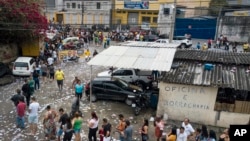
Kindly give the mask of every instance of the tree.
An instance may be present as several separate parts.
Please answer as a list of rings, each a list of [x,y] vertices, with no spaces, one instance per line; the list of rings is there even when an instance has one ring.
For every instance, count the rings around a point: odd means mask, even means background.
[[[1,42],[20,41],[41,36],[41,33],[48,28],[48,22],[46,18],[46,17],[41,14],[43,6],[42,5],[42,1],[40,0],[0,0],[0,40]]]
[[[211,0],[209,4],[209,10],[210,8],[209,12],[211,16],[218,16],[221,8],[227,5],[228,5],[227,0]]]

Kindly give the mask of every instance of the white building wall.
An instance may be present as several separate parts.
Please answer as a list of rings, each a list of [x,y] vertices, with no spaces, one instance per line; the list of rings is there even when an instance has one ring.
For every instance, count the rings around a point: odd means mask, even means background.
[[[173,8],[173,4],[161,4],[159,10],[158,15],[158,19],[157,24],[158,22],[158,26],[157,30],[160,31],[160,34],[165,34],[169,35],[171,28],[172,16],[173,10],[172,6]],[[164,15],[164,11],[162,10],[165,8],[170,8],[170,14],[168,15]]]
[[[191,85],[170,84],[161,82],[159,84],[160,92],[158,105],[157,110],[157,115],[162,115],[167,114],[170,119],[178,120],[182,121],[187,116],[192,122],[209,125],[224,127],[229,127],[230,124],[244,124],[248,123],[250,114],[242,114],[238,113],[222,112],[214,111],[214,109],[218,88],[214,87],[191,86]]]

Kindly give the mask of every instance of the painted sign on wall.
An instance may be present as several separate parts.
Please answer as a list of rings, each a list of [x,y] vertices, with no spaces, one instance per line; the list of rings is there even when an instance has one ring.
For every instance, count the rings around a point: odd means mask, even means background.
[[[183,120],[184,117],[188,117],[192,119],[195,119],[199,121],[204,121],[209,120],[209,116],[203,117],[205,116],[199,118],[200,115],[205,115],[211,113],[209,112],[214,113],[214,108],[217,92],[217,88],[210,87],[196,86],[188,85],[172,84],[160,83],[160,94],[157,111],[157,114],[162,114],[166,113],[168,114],[170,118],[175,119]],[[210,114],[211,116],[214,114]]]
[[[142,1],[144,2],[138,1],[124,1],[124,8],[133,9],[149,9],[149,2],[147,1]]]

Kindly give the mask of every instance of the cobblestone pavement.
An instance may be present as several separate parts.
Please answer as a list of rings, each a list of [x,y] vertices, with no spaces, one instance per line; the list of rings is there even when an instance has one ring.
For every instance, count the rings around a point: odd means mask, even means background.
[[[55,81],[51,82],[41,82],[41,88],[35,92],[34,96],[36,96],[37,100],[40,104],[41,108],[39,117],[38,132],[35,136],[29,136],[28,126],[26,123],[26,129],[22,130],[16,128],[15,121],[16,112],[13,104],[10,100],[10,97],[14,94],[16,89],[21,87],[23,83],[23,78],[17,77],[15,82],[4,86],[0,86],[0,103],[1,107],[0,122],[0,141],[40,141],[44,140],[44,136],[42,124],[42,116],[44,113],[45,107],[49,104],[52,108],[57,110],[61,107],[65,109],[69,113],[71,108],[73,96],[73,91],[70,87],[74,78],[74,76],[78,76],[83,82],[88,82],[90,79],[90,68],[84,60],[80,59],[79,63],[72,63],[62,64],[62,69],[65,73],[64,89],[60,94]],[[82,138],[82,141],[87,141],[87,137],[88,129],[86,123],[90,116],[90,111],[96,111],[100,119],[105,117],[109,119],[114,128],[118,122],[118,118],[117,115],[121,113],[124,114],[125,118],[131,120],[134,130],[134,138],[137,138],[138,141],[140,137],[138,133],[138,129],[142,126],[142,119],[146,118],[150,119],[151,115],[155,114],[155,110],[149,109],[142,111],[140,115],[135,117],[133,114],[133,111],[131,107],[122,102],[110,101],[98,101],[94,103],[90,106],[89,101],[83,98],[80,109],[83,113],[84,117],[84,122],[81,134]],[[96,76],[97,73],[107,69],[107,68],[99,66],[93,66],[92,73],[92,79]],[[150,122],[149,135],[150,133],[150,141],[154,141],[154,129],[153,124],[154,123]],[[90,48],[91,53],[95,48],[99,52],[104,49],[100,47],[93,47],[93,44]],[[171,122],[171,124],[180,125],[180,122]],[[167,125],[165,131],[168,131]],[[101,125],[101,121],[99,125]],[[27,115],[26,118],[27,122]]]

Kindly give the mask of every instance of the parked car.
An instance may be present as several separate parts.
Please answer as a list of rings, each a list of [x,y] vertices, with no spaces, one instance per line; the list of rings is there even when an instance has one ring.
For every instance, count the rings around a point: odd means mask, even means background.
[[[33,71],[33,66],[35,66],[35,63],[33,58],[31,57],[18,57],[15,61],[13,65],[13,69],[12,71],[13,75],[23,76],[27,76],[31,75],[32,69]]]
[[[156,35],[145,35],[143,39],[143,41],[153,42],[159,39],[160,38]]]
[[[180,46],[178,47],[183,48],[187,48],[192,46],[192,40],[187,38],[184,36],[175,36],[174,35],[173,40],[175,43],[180,43]]]
[[[168,39],[169,38],[168,34],[160,34],[159,37],[159,39]]]
[[[62,44],[65,45],[71,43],[72,41],[74,45],[75,43],[75,45],[79,43],[79,37],[69,37],[67,38],[63,40],[62,39]]]
[[[134,85],[130,84],[123,80],[118,78],[112,77],[98,77],[91,81],[91,85],[90,87],[90,84],[90,83],[87,83],[85,87],[85,93],[88,98],[93,102],[98,100],[99,99],[113,100],[122,101],[126,101],[124,102],[128,105],[130,105],[132,104],[132,100],[128,98],[129,94],[131,96],[136,96],[134,95],[145,93],[140,88]],[[90,97],[90,88],[91,87],[92,87],[92,94]]]
[[[118,78],[119,78],[129,83],[131,83],[135,84],[143,89],[144,89],[148,86],[151,81],[152,83],[152,71],[142,71],[138,69],[127,69],[119,68],[117,69],[111,70],[102,72],[97,74],[98,77],[108,77],[112,76]]]
[[[169,43],[169,40],[167,39],[159,39],[154,42],[158,43]]]

